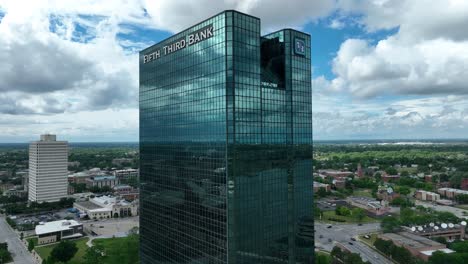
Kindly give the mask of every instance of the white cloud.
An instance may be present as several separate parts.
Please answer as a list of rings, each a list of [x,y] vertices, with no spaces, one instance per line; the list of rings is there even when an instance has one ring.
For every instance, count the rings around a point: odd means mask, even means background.
[[[0,59],[2,63],[0,70],[0,90],[3,96],[3,101],[9,103],[1,107],[0,111],[4,110],[8,113],[51,114],[62,112],[71,112],[85,110],[104,109],[110,107],[137,107],[137,54],[126,54],[115,36],[119,31],[118,24],[122,20],[114,16],[104,17],[99,20],[80,18],[79,13],[81,9],[71,10],[59,5],[60,2],[52,2],[46,6],[37,4],[27,5],[21,2],[2,4],[5,14],[0,24]],[[86,42],[72,41],[73,35],[80,33],[75,28],[78,23],[87,24],[94,29],[92,39]],[[58,25],[53,33],[49,30],[53,25]],[[54,12],[63,12],[58,15]]]
[[[415,98],[408,98],[402,97],[391,99],[375,99],[357,100],[344,95],[339,96],[329,93],[320,93],[313,96],[313,117],[314,139],[390,139],[409,138],[413,139],[432,138],[465,138],[468,127],[468,96],[439,96]]]
[[[0,129],[2,142],[12,142],[37,140],[38,135],[45,133],[53,133],[66,140],[79,141],[136,141],[138,140],[138,109],[105,109],[107,110],[89,111],[84,111],[73,113],[63,113],[45,116],[23,115],[11,115],[5,114],[0,116]]]
[[[370,40],[362,39],[348,39],[341,46],[333,63],[333,70],[336,76],[332,83],[335,90],[347,90],[357,97],[365,98],[395,94],[429,95],[434,94],[468,94],[466,87],[468,80],[468,38],[468,33],[465,29],[468,22],[468,1],[373,1],[368,4],[358,1],[341,1],[342,9],[362,14],[361,24],[371,31],[399,27],[398,32],[373,44]]]
[[[169,31],[177,31],[226,9],[235,9],[261,17],[263,30],[268,30],[279,27],[300,27],[313,20],[327,15],[334,7],[334,0],[312,1],[299,0],[291,2],[254,0],[235,1],[231,0],[219,1],[187,1],[181,2],[165,0],[157,1],[129,0],[82,1],[60,0],[37,1],[15,0],[0,0],[0,56],[0,140],[14,138],[31,140],[31,135],[47,132],[52,132],[75,138],[98,138],[113,132],[115,136],[121,131],[123,139],[129,132],[134,141],[138,135],[138,117],[133,114],[126,117],[115,109],[136,112],[138,103],[138,50],[150,44],[146,43],[153,36],[132,36],[133,29],[155,29]],[[119,39],[119,34],[131,35],[132,39]]]
[[[262,0],[220,0],[216,1],[208,0],[168,1],[156,1],[144,0],[144,6],[153,20],[156,27],[166,29],[170,31],[175,32],[186,28],[197,22],[207,18],[227,9],[234,9],[261,18],[262,22],[262,29],[268,31],[287,27],[300,28],[306,23],[318,18],[328,15],[335,7],[334,0],[313,1],[307,0],[274,1]]]

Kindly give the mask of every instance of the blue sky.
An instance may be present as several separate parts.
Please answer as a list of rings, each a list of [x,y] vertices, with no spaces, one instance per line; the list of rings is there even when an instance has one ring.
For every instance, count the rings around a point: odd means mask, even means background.
[[[235,9],[262,18],[262,32],[266,33],[282,28],[290,27],[307,32],[312,35],[313,101],[314,139],[380,139],[467,138],[468,126],[468,51],[468,33],[465,29],[468,22],[468,2],[459,0],[440,1],[344,0],[295,0],[286,2],[278,0],[188,0],[183,3],[169,0],[107,1],[84,0],[77,3],[73,1],[12,1],[0,0],[0,61],[0,142],[22,142],[36,139],[40,133],[50,132],[70,141],[138,141],[138,51],[225,9]]]

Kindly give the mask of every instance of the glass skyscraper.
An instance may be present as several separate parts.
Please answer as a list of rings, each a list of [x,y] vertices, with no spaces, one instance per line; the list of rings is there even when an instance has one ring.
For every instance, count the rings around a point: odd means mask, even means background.
[[[225,11],[140,52],[140,155],[141,206],[140,223],[142,263],[226,263],[230,264],[313,263],[314,238],[313,225],[312,129],[311,116],[311,51],[309,35],[292,29],[285,29],[260,37],[260,19],[235,11]]]

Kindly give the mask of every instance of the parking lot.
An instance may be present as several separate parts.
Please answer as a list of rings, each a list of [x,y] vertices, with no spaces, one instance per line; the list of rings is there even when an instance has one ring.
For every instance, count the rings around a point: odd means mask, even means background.
[[[127,218],[116,218],[106,219],[95,221],[90,220],[83,223],[85,232],[92,236],[113,237],[111,236],[120,237],[127,236],[130,230],[135,227],[139,227],[139,217],[129,217]]]
[[[325,211],[331,211],[336,209],[336,206],[348,206],[347,202],[343,200],[335,200],[327,199],[323,199],[321,200],[317,200],[317,206],[320,210]]]

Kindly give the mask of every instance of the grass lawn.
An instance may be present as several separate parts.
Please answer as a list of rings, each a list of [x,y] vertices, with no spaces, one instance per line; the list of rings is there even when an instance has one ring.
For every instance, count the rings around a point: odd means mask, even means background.
[[[86,242],[88,241],[88,238],[80,238],[82,239],[73,240],[71,240],[77,244],[78,250],[74,257],[66,264],[80,264],[82,263],[82,259],[84,255],[87,248]],[[46,259],[50,254],[53,249],[58,243],[55,244],[43,246],[35,247],[35,251],[39,254],[42,259]]]
[[[320,259],[322,262],[319,263],[325,263],[329,264],[332,263],[332,260],[329,252],[321,251],[315,251],[315,255],[316,261],[317,264],[317,259],[321,258]]]
[[[455,207],[466,210],[468,210],[468,204],[458,204],[460,205],[455,205]]]
[[[335,211],[324,211],[323,214],[322,221],[328,222],[341,223],[358,223],[358,220],[355,218],[348,216],[344,216],[336,215]],[[379,220],[377,219],[372,218],[368,216],[366,216],[362,219],[361,223],[366,223],[379,222]],[[332,220],[332,219],[337,219],[342,220],[345,222],[341,222]]]
[[[365,238],[364,235],[359,236],[359,239],[364,243],[370,246],[371,247],[373,247],[373,245],[376,239],[377,239],[377,234],[375,233],[369,234],[370,238],[368,239]]]
[[[351,195],[356,196],[367,197],[372,198],[371,190],[369,189],[358,189],[352,192],[354,193]]]
[[[104,251],[106,255],[102,264],[110,264],[119,263],[132,264],[139,263],[139,235],[133,235],[128,237],[119,238],[97,239],[93,240],[93,245],[100,245],[104,247]]]
[[[26,242],[27,240],[28,244],[31,239],[36,247],[38,244],[38,238],[36,237],[29,237],[31,238],[26,238]]]
[[[416,173],[418,169],[416,168],[408,167],[410,168],[400,168],[396,170],[400,173],[406,171],[410,174],[414,174]]]

